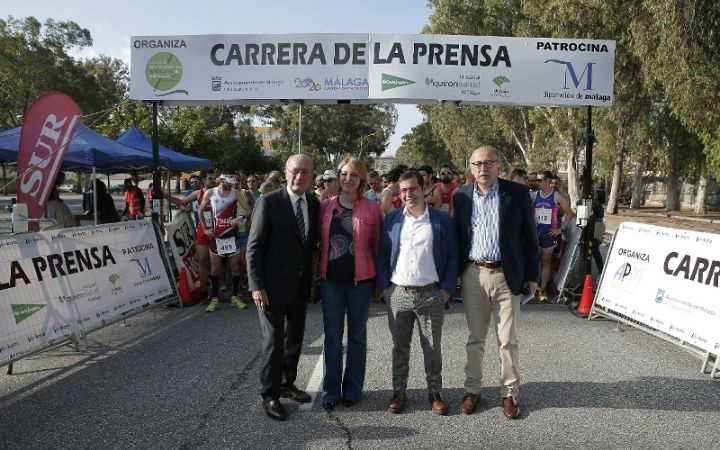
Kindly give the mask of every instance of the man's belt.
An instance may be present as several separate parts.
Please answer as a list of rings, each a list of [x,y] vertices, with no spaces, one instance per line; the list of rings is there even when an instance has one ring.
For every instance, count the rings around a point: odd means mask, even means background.
[[[501,261],[469,261],[473,264],[479,267],[485,268],[488,269],[497,269],[503,266]]]
[[[409,286],[395,285],[398,287],[402,288],[407,291],[416,292],[424,291],[430,289],[437,288],[438,284],[439,283],[434,283],[436,282],[421,286]]]

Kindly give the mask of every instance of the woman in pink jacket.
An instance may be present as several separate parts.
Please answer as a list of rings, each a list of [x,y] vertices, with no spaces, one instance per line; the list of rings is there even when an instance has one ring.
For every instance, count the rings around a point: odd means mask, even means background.
[[[365,376],[367,341],[366,323],[376,284],[376,272],[375,265],[382,215],[379,205],[363,196],[367,189],[367,169],[362,161],[354,157],[347,157],[338,164],[339,195],[322,202],[320,215],[321,233],[321,249],[319,275],[321,279],[321,293],[324,328],[324,375],[322,404],[327,409],[333,409],[339,401],[346,407],[350,407],[360,400]],[[346,313],[348,325],[348,337],[344,374],[343,365],[342,344]]]

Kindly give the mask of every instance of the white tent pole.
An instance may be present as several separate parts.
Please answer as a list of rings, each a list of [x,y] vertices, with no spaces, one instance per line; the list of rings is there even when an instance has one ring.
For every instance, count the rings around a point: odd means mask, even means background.
[[[94,225],[98,225],[98,215],[97,188],[96,173],[96,169],[94,165],[92,168],[92,179],[93,197]]]
[[[302,100],[299,104],[299,112],[298,133],[298,147],[297,154],[301,153],[302,128],[302,117],[303,107],[303,103]]]

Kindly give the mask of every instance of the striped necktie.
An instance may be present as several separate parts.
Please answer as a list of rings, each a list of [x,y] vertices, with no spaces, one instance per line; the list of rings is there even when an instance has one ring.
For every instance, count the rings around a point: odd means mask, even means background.
[[[303,242],[307,241],[306,240],[306,236],[305,223],[302,209],[302,205],[303,197],[299,197],[296,203],[296,214],[295,214],[298,227]]]

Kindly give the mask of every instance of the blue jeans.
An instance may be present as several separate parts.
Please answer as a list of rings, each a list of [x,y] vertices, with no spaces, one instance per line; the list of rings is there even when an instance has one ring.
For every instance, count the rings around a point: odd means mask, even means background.
[[[343,398],[358,401],[364,385],[367,345],[367,329],[366,325],[375,284],[375,279],[354,283],[339,283],[324,279],[321,284],[321,293],[324,329],[324,365],[323,402],[336,402]],[[347,311],[348,333],[345,369],[343,376],[342,346],[346,313]]]

